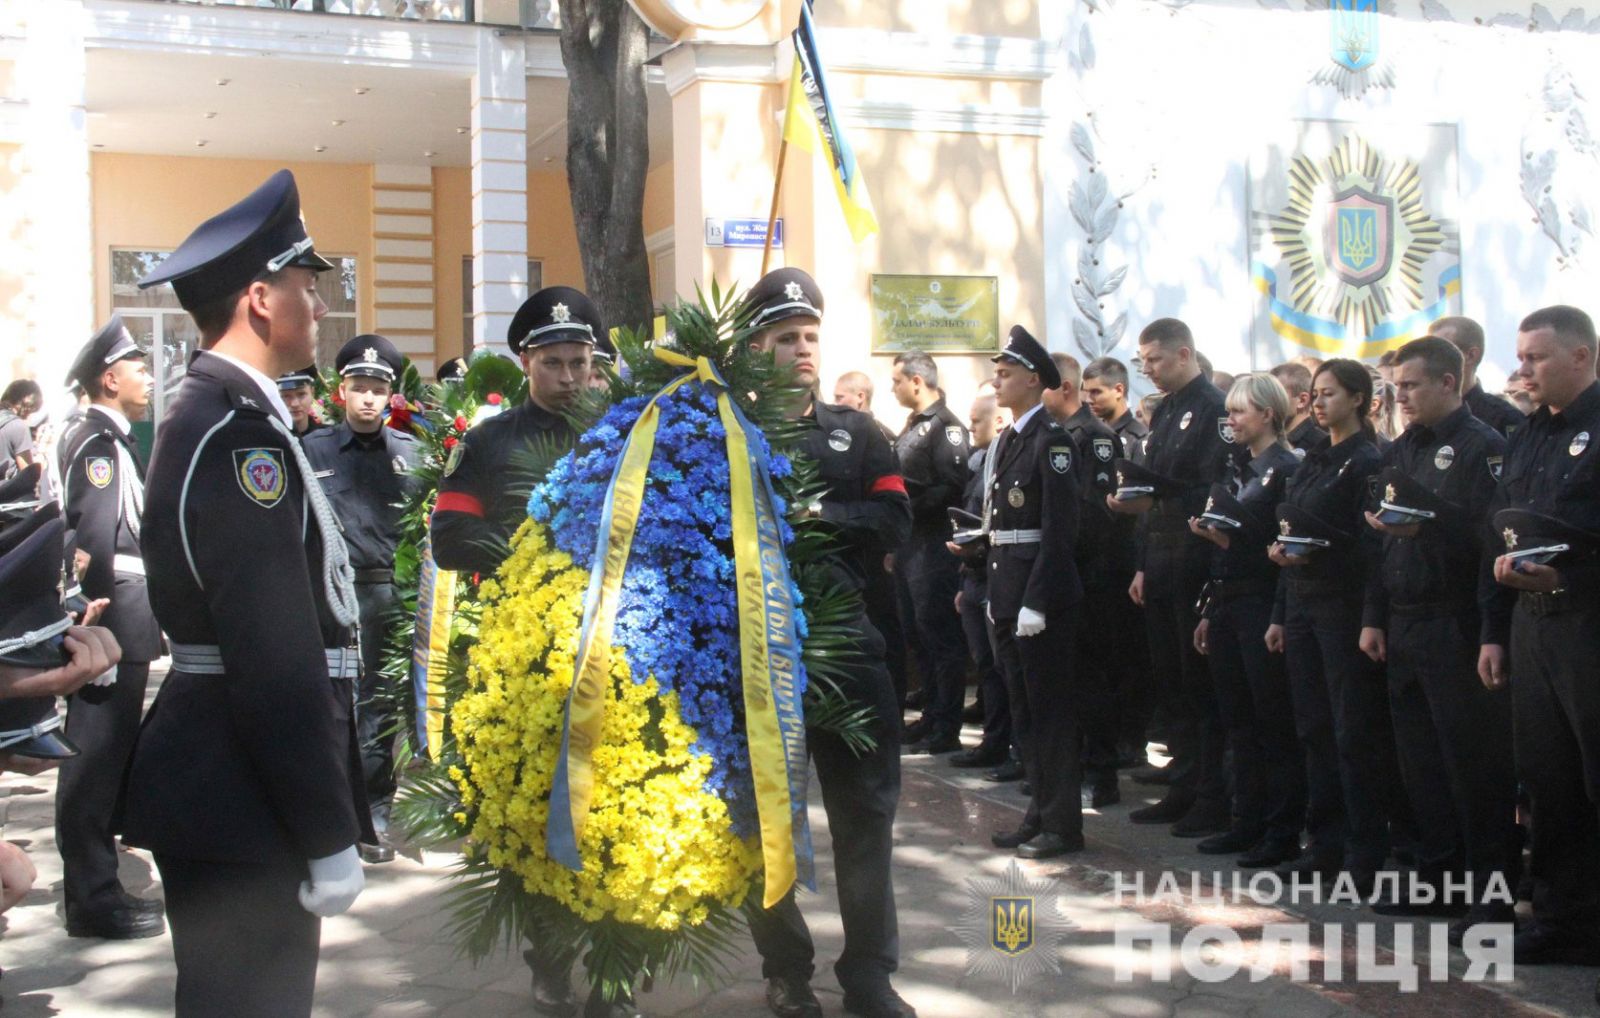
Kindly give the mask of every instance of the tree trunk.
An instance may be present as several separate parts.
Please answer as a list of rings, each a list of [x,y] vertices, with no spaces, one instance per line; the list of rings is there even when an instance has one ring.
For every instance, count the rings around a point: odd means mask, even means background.
[[[609,327],[628,326],[647,329],[652,315],[651,282],[643,232],[642,213],[648,167],[648,116],[644,68],[648,43],[647,27],[626,0],[563,0],[561,7],[561,50],[569,82],[567,167],[571,201],[588,294],[595,301]]]

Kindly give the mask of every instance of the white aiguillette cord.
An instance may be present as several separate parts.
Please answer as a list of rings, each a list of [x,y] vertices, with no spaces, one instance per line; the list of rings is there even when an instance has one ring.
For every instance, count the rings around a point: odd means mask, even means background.
[[[354,587],[354,572],[343,536],[342,526],[327,500],[314,471],[298,440],[280,418],[271,413],[267,420],[283,436],[296,459],[308,498],[320,532],[322,545],[322,570],[324,587],[330,609],[336,620],[344,627],[355,627],[359,616]]]

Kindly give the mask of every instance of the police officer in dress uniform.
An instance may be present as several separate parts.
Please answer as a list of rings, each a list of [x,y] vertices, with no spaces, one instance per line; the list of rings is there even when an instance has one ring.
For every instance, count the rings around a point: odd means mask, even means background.
[[[1116,432],[1098,418],[1081,397],[1082,370],[1077,360],[1067,353],[1051,354],[1061,380],[1060,386],[1043,393],[1044,408],[1071,438],[1077,452],[1075,466],[1082,506],[1074,555],[1084,592],[1077,645],[1076,682],[1086,691],[1080,723],[1084,738],[1082,807],[1098,809],[1121,802],[1118,784],[1117,713],[1118,678],[1105,648],[1081,636],[1108,632],[1126,618],[1118,603],[1126,600],[1126,582],[1117,585],[1116,526],[1125,518],[1109,512],[1104,497],[1117,489],[1114,462],[1124,455]]]
[[[893,364],[893,390],[897,401],[912,412],[894,445],[914,516],[910,538],[895,552],[893,576],[900,610],[923,681],[924,715],[905,729],[904,739],[910,752],[944,753],[961,748],[959,739],[968,665],[965,641],[952,605],[960,586],[957,562],[944,547],[950,532],[948,509],[961,507],[969,448],[968,429],[947,405],[939,389],[937,367],[931,355],[918,351],[897,355]]]
[[[1162,699],[1168,721],[1169,789],[1162,801],[1130,813],[1135,823],[1172,823],[1174,835],[1195,836],[1219,832],[1229,826],[1229,810],[1223,773],[1224,737],[1205,660],[1194,648],[1192,636],[1198,621],[1196,603],[1208,575],[1210,544],[1188,531],[1187,520],[1200,513],[1211,484],[1222,472],[1231,448],[1223,396],[1200,369],[1192,334],[1186,323],[1168,317],[1149,324],[1139,336],[1139,352],[1147,376],[1165,395],[1152,417],[1143,463],[1156,474],[1182,484],[1178,492],[1130,502],[1108,497],[1107,505],[1117,512],[1145,513],[1138,567],[1128,595],[1144,607],[1151,665],[1163,689]]]
[[[474,426],[448,456],[431,524],[432,551],[440,568],[490,576],[509,554],[509,539],[526,516],[526,503],[534,478],[518,479],[518,461],[543,442],[570,448],[576,437],[563,412],[589,383],[592,353],[598,337],[606,331],[597,308],[582,292],[566,286],[543,288],[522,304],[508,329],[507,345],[518,355],[529,383],[528,400]]]
[[[541,446],[570,449],[577,437],[563,412],[590,383],[596,337],[607,334],[598,309],[585,294],[568,286],[541,289],[522,304],[508,328],[507,345],[519,356],[530,390],[524,403],[474,425],[448,455],[430,527],[433,554],[440,568],[491,576],[510,553],[509,540],[524,519],[534,476],[519,466]],[[549,950],[538,928],[530,924],[522,933],[529,945],[523,956],[530,968],[532,1004],[536,1013],[554,1016],[575,1015],[578,1005],[570,979],[574,957]],[[609,1014],[634,1013],[630,996],[611,1001]],[[601,1014],[600,997],[592,995],[588,1013]]]
[[[1076,672],[1077,615],[1074,610],[1083,595],[1074,558],[1081,508],[1076,451],[1070,438],[1041,403],[1044,391],[1061,386],[1059,372],[1043,346],[1020,325],[1012,328],[1006,348],[994,358],[997,402],[1012,412],[1015,423],[997,439],[988,478],[984,515],[988,546],[989,605],[997,656],[1006,680],[1012,715],[1012,727],[1031,789],[1027,811],[1019,828],[991,836],[996,847],[1015,849],[1019,858],[1048,859],[1082,849],[1081,765],[1084,700],[1100,691],[1084,689]]]
[[[69,935],[127,939],[158,935],[164,928],[161,903],[127,895],[118,878],[118,853],[111,829],[114,809],[143,709],[150,662],[165,653],[160,628],[151,609],[139,541],[144,498],[144,461],[130,430],[132,420],[143,418],[150,402],[150,381],[144,356],[117,315],[89,340],[72,365],[70,376],[93,400],[63,459],[66,525],[75,529],[75,546],[89,555],[88,569],[80,579],[85,597],[111,599],[101,624],[112,631],[122,648],[122,658],[108,685],[89,685],[69,699],[67,732],[83,752],[62,767],[57,788],[57,841],[63,858],[65,910]]]
[[[1517,769],[1535,810],[1532,834],[1533,922],[1516,933],[1514,963],[1600,964],[1600,692],[1593,665],[1600,656],[1600,561],[1593,535],[1600,534],[1600,384],[1595,381],[1596,335],[1591,318],[1575,307],[1553,306],[1534,312],[1519,324],[1517,350],[1523,382],[1540,409],[1510,436],[1500,484],[1490,507],[1502,543],[1492,566],[1496,586],[1485,619],[1478,671],[1485,686],[1498,690],[1510,679]],[[1540,518],[1536,528],[1516,518],[1515,509]],[[1566,552],[1543,551],[1564,544]]]
[[[1449,341],[1426,336],[1398,349],[1393,367],[1398,404],[1408,425],[1385,452],[1385,469],[1378,477],[1379,505],[1367,513],[1367,524],[1384,535],[1380,568],[1368,589],[1360,645],[1370,658],[1387,663],[1388,690],[1400,770],[1419,835],[1416,871],[1439,892],[1425,900],[1401,898],[1376,905],[1380,914],[1461,916],[1476,904],[1475,921],[1512,922],[1511,902],[1482,902],[1491,874],[1505,878],[1516,854],[1515,786],[1509,693],[1485,690],[1475,679],[1481,621],[1476,595],[1490,540],[1486,514],[1503,462],[1505,439],[1464,405],[1460,393],[1461,353]],[[1473,901],[1444,894],[1443,880],[1465,871],[1474,883]]]
[[[369,806],[378,842],[360,845],[360,855],[369,863],[391,862],[395,853],[385,837],[396,784],[394,757],[395,717],[392,684],[380,673],[389,617],[401,600],[392,571],[401,515],[418,487],[414,474],[422,457],[415,437],[384,425],[384,415],[394,383],[403,370],[403,358],[384,336],[370,334],[354,337],[338,353],[335,366],[342,379],[340,391],[346,413],[343,423],[307,436],[303,445],[317,477],[340,520],[353,569],[360,612],[361,677],[358,688],[357,725]]]
[[[848,695],[875,715],[874,749],[859,757],[836,736],[816,731],[808,734],[808,750],[815,763],[832,840],[845,947],[833,969],[844,992],[844,1011],[872,1018],[914,1018],[915,1012],[892,988],[889,977],[898,968],[899,944],[891,867],[892,829],[900,788],[898,704],[884,662],[884,642],[861,610],[851,624],[860,636],[860,655],[843,687]],[[756,349],[771,353],[779,367],[790,366],[801,392],[771,393],[764,398],[791,400],[786,409],[804,426],[804,449],[816,461],[827,492],[809,512],[836,529],[842,548],[828,563],[836,582],[860,592],[866,583],[865,564],[906,541],[912,521],[905,483],[896,470],[893,452],[870,415],[815,399],[823,298],[814,280],[800,269],[784,268],[768,273],[747,293],[743,307]],[[762,957],[769,1009],[783,1018],[821,1018],[821,1007],[809,984],[815,953],[810,933],[792,892],[771,909],[761,909],[759,899],[747,907],[753,939]]]
[[[292,422],[291,429],[298,438],[330,427],[312,416],[311,410],[316,398],[317,369],[314,364],[287,373],[278,377],[277,382],[281,398],[290,412]]]
[[[1486,392],[1477,378],[1477,372],[1485,353],[1485,335],[1481,325],[1471,318],[1459,316],[1438,319],[1430,327],[1430,334],[1448,341],[1462,354],[1463,370],[1460,384],[1464,401],[1474,416],[1507,438],[1527,421],[1520,409],[1499,395]]]
[[[346,911],[364,886],[356,842],[371,839],[351,711],[359,658],[353,639],[358,607],[337,521],[295,438],[275,378],[312,358],[318,320],[327,311],[315,289],[315,274],[333,267],[315,252],[302,220],[294,177],[282,169],[239,203],[200,225],[140,286],[170,282],[200,332],[201,344],[159,434],[148,475],[146,509],[140,536],[154,613],[172,642],[172,667],[138,735],[123,792],[123,841],[152,851],[163,881],[177,967],[176,1015],[280,1018],[311,1013],[322,917]]]

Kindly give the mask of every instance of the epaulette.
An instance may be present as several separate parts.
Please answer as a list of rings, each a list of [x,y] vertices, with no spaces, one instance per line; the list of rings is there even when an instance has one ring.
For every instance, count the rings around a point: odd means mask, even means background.
[[[230,404],[234,410],[247,413],[253,413],[264,417],[272,414],[272,408],[264,403],[258,394],[253,389],[248,390],[229,379],[223,379],[222,384]]]

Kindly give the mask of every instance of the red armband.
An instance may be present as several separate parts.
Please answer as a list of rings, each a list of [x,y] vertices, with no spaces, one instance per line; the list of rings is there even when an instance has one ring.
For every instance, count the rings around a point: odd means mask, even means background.
[[[907,492],[902,476],[891,474],[882,476],[875,480],[870,487],[869,494],[875,495],[884,492],[895,492],[905,496]]]
[[[441,492],[436,500],[435,512],[459,512],[479,518],[484,518],[483,505],[479,499],[469,494],[462,492]]]

